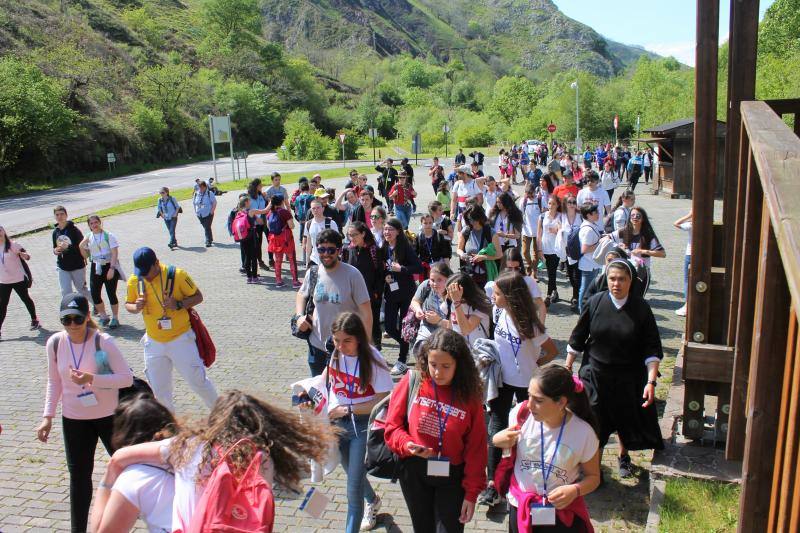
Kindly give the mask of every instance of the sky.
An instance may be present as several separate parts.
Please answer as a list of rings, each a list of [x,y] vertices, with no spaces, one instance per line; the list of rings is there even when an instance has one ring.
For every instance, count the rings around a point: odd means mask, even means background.
[[[695,64],[696,16],[696,0],[653,0],[645,2],[638,0],[613,0],[603,3],[601,9],[596,8],[594,1],[584,0],[553,0],[560,10],[569,17],[585,24],[604,36],[620,43],[638,45],[650,51],[663,56],[673,56],[681,62],[691,66]],[[730,3],[728,0],[720,0],[720,43],[726,41],[728,36]],[[775,0],[761,0],[759,20],[763,20],[764,12]]]

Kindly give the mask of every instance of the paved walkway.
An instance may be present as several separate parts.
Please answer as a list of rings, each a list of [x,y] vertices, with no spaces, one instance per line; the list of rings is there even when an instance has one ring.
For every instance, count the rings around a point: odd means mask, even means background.
[[[112,217],[105,221],[105,228],[119,236],[124,268],[131,273],[131,251],[145,242],[152,246],[164,261],[187,268],[205,295],[205,302],[198,308],[221,350],[210,375],[220,390],[237,387],[289,406],[289,383],[307,375],[304,344],[287,334],[295,294],[290,289],[276,290],[265,283],[259,286],[248,285],[238,273],[239,247],[224,233],[225,216],[237,198],[235,192],[222,196],[214,227],[218,245],[204,249],[200,224],[191,216],[183,216],[178,227],[179,250],[172,252],[166,248],[167,236],[162,224],[147,210]],[[61,328],[57,318],[58,290],[48,232],[23,237],[20,242],[30,251],[35,282],[32,293],[44,326],[40,332],[28,332],[28,318],[20,301],[13,296],[0,345],[0,379],[0,423],[4,427],[0,440],[0,530],[6,533],[26,530],[49,531],[69,529],[68,488],[60,420],[56,421],[48,445],[35,440],[35,429],[40,420],[46,380],[44,345],[49,335]],[[683,324],[673,311],[681,305],[684,236],[670,224],[690,206],[688,201],[668,200],[646,194],[638,200],[647,209],[668,252],[667,259],[653,261],[654,283],[650,296],[668,353],[667,368],[674,359]],[[606,486],[588,497],[589,507],[598,531],[643,531],[649,505],[647,468],[651,454],[634,454],[634,462],[643,467],[634,479],[619,480],[611,473],[616,461],[611,450],[606,450]],[[297,510],[300,501],[281,494],[277,502],[276,530],[301,531],[341,531],[344,527],[346,503],[344,474],[339,470],[320,487],[333,499],[322,520],[313,520]],[[372,480],[384,503],[378,531],[411,531],[410,520],[397,484]],[[142,350],[138,343],[143,327],[141,317],[122,313],[122,327],[115,331],[120,347],[137,375],[143,375]],[[547,323],[550,335],[557,340],[562,352],[576,318],[564,303],[553,305]],[[205,414],[199,401],[180,378],[176,384],[176,403],[180,416]],[[505,514],[487,516],[485,508],[479,508],[467,531],[507,531]],[[418,188],[421,194],[418,206],[425,207],[430,195],[425,169],[421,168]],[[98,450],[95,476],[99,479],[107,457]],[[387,342],[386,359],[395,361],[397,347]],[[566,280],[561,279],[562,294],[567,294]]]

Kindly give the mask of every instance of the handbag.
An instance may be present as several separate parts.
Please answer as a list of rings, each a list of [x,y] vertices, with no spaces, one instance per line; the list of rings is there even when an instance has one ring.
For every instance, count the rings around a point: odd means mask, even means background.
[[[605,258],[607,254],[616,244],[613,239],[610,235],[605,235],[599,240],[597,245],[594,250],[592,255],[592,259],[597,263],[601,265],[605,265]]]
[[[215,362],[216,356],[216,348],[208,330],[197,312],[193,307],[187,310],[189,317],[190,326],[195,335],[195,341],[200,357],[203,361],[205,367],[209,367]],[[167,278],[168,296],[171,297],[174,289],[174,283],[176,272],[176,267],[171,265],[167,270]]]
[[[313,317],[315,306],[313,299],[313,296],[318,279],[318,265],[313,265],[308,271],[307,276],[310,276],[308,280],[309,288],[309,296],[306,302],[305,313],[304,315],[295,315],[290,318],[290,327],[291,335],[301,340],[307,340],[310,338],[313,328],[303,331],[299,330],[299,324],[301,317],[304,321],[308,317]]]
[[[26,288],[29,289],[32,287],[33,279],[31,271],[29,266],[26,260],[25,260],[20,257],[20,261],[24,272],[24,279]],[[20,251],[25,252],[24,248]]]
[[[414,310],[410,308],[402,321],[401,330],[401,336],[402,340],[408,343],[413,343],[417,336],[420,327],[421,321],[417,318]]]

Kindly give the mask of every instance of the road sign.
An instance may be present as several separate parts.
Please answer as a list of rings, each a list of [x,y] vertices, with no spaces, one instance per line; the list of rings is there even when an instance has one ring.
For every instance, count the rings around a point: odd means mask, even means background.
[[[618,128],[619,123],[619,119],[618,115],[615,115],[613,121],[613,125],[615,130],[619,129]]]
[[[370,128],[368,134],[368,135],[371,140],[376,140],[378,135],[377,133],[377,129],[375,128]]]
[[[449,125],[445,124],[443,127],[443,133],[449,133],[451,131]]]
[[[556,130],[557,129],[555,124],[552,123],[547,126],[547,131],[550,133],[554,133]]]
[[[107,162],[110,163],[114,163],[116,162],[116,158],[115,153],[111,152],[109,153],[107,153]]]
[[[345,142],[346,134],[342,133],[340,133],[339,136],[340,142],[343,143]]]

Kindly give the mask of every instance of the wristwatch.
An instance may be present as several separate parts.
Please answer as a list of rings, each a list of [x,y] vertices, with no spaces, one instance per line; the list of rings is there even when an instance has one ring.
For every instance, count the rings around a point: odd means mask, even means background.
[[[176,301],[176,309],[179,310],[183,309],[183,305],[182,301]]]
[[[657,381],[655,380],[651,380],[647,382],[649,383],[648,384],[655,386],[657,386]]]

